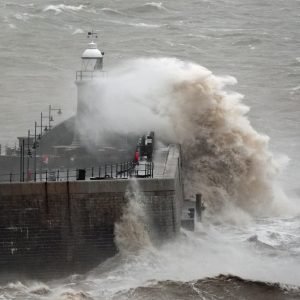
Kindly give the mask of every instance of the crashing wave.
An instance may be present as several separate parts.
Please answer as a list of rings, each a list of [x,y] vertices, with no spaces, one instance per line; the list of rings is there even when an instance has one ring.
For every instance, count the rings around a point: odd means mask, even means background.
[[[86,7],[85,6],[85,5],[74,6],[62,4],[57,4],[59,5],[49,5],[43,9],[44,12],[51,11],[55,12],[55,14],[59,14],[63,12],[64,11],[74,11],[76,12],[81,10]]]
[[[138,27],[153,28],[159,28],[163,25],[156,24],[140,23],[128,23],[128,25]]]
[[[73,31],[72,35],[81,34],[85,33],[83,29],[79,28],[77,28],[77,29]]]
[[[135,27],[152,28],[159,28],[163,26],[165,25],[156,24],[142,23],[144,22],[139,23],[129,22],[125,22],[117,20],[104,20],[107,22],[119,25],[131,26]]]
[[[128,299],[142,299],[146,300],[155,299],[161,299],[161,294],[163,290],[164,300],[179,299],[191,300],[194,299],[211,300],[228,299],[237,300],[241,299],[250,300],[254,299],[261,300],[281,299],[284,300],[300,298],[300,290],[298,287],[288,286],[284,286],[284,287],[277,283],[273,283],[249,280],[241,278],[237,276],[227,275],[219,275],[218,277],[206,278],[200,280],[188,282],[172,281],[161,281],[154,284],[129,290],[116,295],[113,299],[123,300]]]
[[[138,183],[136,181],[132,181],[127,191],[125,196],[127,200],[127,204],[123,210],[123,214],[119,222],[115,224],[115,242],[122,255],[123,254],[136,253],[140,250],[146,248],[151,248],[151,241],[146,228],[147,224],[147,216],[144,209],[144,195],[140,192]]]
[[[23,21],[25,22],[29,20],[32,15],[30,15],[27,13],[21,13],[23,14],[18,13],[14,15],[15,19],[20,20],[18,21]]]
[[[160,10],[165,10],[167,9],[163,6],[162,2],[149,2],[144,5],[144,6],[148,7],[152,7],[157,9]]]
[[[103,7],[105,8],[103,8],[100,10],[108,14],[117,15],[124,15],[124,13],[120,12],[121,11],[115,9],[109,8]]]
[[[148,2],[144,4],[139,6],[134,7],[131,9],[137,12],[144,13],[159,12],[165,12],[169,10],[164,6],[162,2]]]
[[[157,132],[159,138],[169,142],[181,143],[182,148],[186,186],[185,190],[188,198],[201,191],[205,200],[209,203],[207,212],[215,216],[222,215],[231,221],[235,216],[244,219],[243,211],[262,215],[268,214],[274,199],[274,179],[277,173],[277,166],[268,147],[269,138],[257,132],[252,126],[247,117],[249,109],[242,101],[243,95],[230,91],[229,86],[236,84],[236,79],[229,76],[215,76],[207,69],[199,65],[170,58],[149,59],[133,60],[122,65],[104,81],[95,82],[95,87],[99,96],[87,104],[91,107],[85,123],[80,125],[82,134],[101,138],[104,130],[111,131],[112,126],[116,132],[124,133],[131,132],[139,134],[151,128]],[[101,132],[92,125],[101,122]],[[116,108],[120,111],[126,111],[126,114],[116,114]]]

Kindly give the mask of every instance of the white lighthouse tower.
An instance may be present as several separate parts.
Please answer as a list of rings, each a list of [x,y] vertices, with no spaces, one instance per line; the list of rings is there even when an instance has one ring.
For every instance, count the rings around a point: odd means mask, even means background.
[[[103,68],[103,60],[104,52],[102,52],[97,48],[97,44],[95,43],[93,39],[96,38],[97,38],[97,34],[93,32],[88,32],[88,37],[92,39],[92,41],[88,44],[88,48],[84,51],[81,57],[82,59],[82,65],[81,70],[76,72],[76,82],[81,81],[87,79],[91,79],[96,75],[100,75],[98,74]]]
[[[80,133],[80,129],[84,128],[84,123],[88,120],[89,114],[91,110],[91,105],[92,101],[95,96],[95,92],[93,84],[94,79],[98,78],[103,76],[103,61],[104,53],[98,49],[97,45],[94,41],[94,39],[97,39],[97,34],[93,31],[88,33],[88,38],[91,38],[91,42],[88,44],[88,48],[83,51],[81,58],[82,61],[81,66],[81,70],[77,71],[76,74],[77,98],[77,113],[75,123],[75,132],[72,145],[77,147],[81,146],[84,141],[84,134]]]

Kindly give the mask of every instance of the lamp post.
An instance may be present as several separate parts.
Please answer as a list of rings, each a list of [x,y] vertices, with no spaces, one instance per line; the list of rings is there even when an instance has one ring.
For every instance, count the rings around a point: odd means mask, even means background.
[[[34,181],[36,181],[36,161],[37,153],[37,149],[39,146],[39,144],[37,140],[40,140],[41,139],[41,135],[38,135],[37,137],[37,129],[39,126],[38,127],[36,120],[35,122],[34,131],[34,135],[29,135],[32,137],[34,137],[34,141],[32,147],[32,148],[34,151]]]
[[[43,118],[47,118],[48,117],[44,117],[42,113],[41,114],[41,125],[37,125],[37,123],[35,120],[35,129],[34,140],[33,147],[32,147],[34,150],[34,181],[36,181],[36,177],[37,161],[37,150],[39,147],[39,141],[42,139],[43,135],[43,129],[45,133],[46,131],[47,133],[48,129],[47,125],[45,126],[44,127],[42,122]],[[37,135],[37,128],[40,128],[40,134]]]
[[[27,182],[29,179],[29,175],[30,159],[31,154],[30,147],[30,139],[31,135],[30,134],[30,130],[28,130],[27,145],[27,160],[26,175]]]
[[[43,116],[43,114],[41,111],[41,119],[40,117],[41,121],[41,125],[37,127],[40,127],[40,137],[42,137],[43,133],[43,119],[47,119],[49,118],[49,125],[50,123],[50,118],[48,116]],[[44,131],[47,132],[48,130],[48,128],[46,124],[44,127]]]
[[[38,144],[37,146],[36,132],[37,126],[37,122],[35,121],[34,139],[33,150],[34,148],[34,182],[36,182],[36,155]]]
[[[24,156],[25,140],[26,139],[22,138],[20,147],[20,182],[23,182],[24,180]]]
[[[61,108],[54,108],[50,105],[49,104],[48,115],[49,116],[44,116],[42,112],[40,114],[40,125],[37,125],[37,123],[35,120],[34,127],[34,135],[30,135],[30,130],[28,130],[27,141],[27,145],[25,145],[25,139],[27,138],[22,138],[19,151],[20,155],[20,181],[24,181],[25,179],[24,172],[25,174],[25,146],[27,146],[27,163],[26,167],[27,173],[27,179],[28,179],[30,163],[30,158],[32,155],[31,149],[34,150],[34,181],[36,181],[37,157],[37,149],[40,146],[38,141],[42,139],[43,135],[43,133],[45,133],[49,130],[51,130],[51,124],[54,120],[52,114],[50,114],[54,111],[57,111],[57,114],[61,116],[62,112]],[[48,119],[48,127],[47,125],[43,125],[43,119]],[[34,136],[34,140],[31,146],[30,140],[29,139]],[[37,128],[40,128],[40,134],[37,134]]]
[[[51,130],[51,122],[55,121],[54,120],[53,117],[51,113],[53,111],[57,111],[57,114],[60,115],[62,114],[62,112],[61,108],[53,108],[50,104],[49,106],[48,117],[49,121],[48,126],[49,130]]]

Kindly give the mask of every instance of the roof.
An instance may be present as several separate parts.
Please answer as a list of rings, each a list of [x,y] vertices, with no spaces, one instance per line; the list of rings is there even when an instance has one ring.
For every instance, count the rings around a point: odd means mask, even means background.
[[[97,47],[97,44],[94,42],[92,42],[88,44],[88,48],[84,51],[81,57],[85,59],[89,59],[102,58],[103,56],[101,52]]]

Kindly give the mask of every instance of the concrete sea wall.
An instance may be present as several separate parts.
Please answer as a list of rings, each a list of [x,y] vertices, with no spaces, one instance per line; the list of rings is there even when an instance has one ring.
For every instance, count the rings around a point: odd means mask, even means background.
[[[76,272],[84,272],[99,264],[103,260],[115,254],[117,250],[114,240],[114,226],[121,218],[124,206],[127,201],[126,192],[131,183],[125,180],[84,181],[35,183],[14,183],[0,184],[0,274],[7,276],[17,273],[27,275],[31,277],[46,277],[61,276]],[[172,238],[178,233],[180,225],[180,214],[183,197],[182,182],[180,176],[180,165],[178,153],[175,147],[169,156],[165,175],[160,178],[144,179],[137,179],[145,204],[145,209],[150,221],[150,234],[157,241]]]

